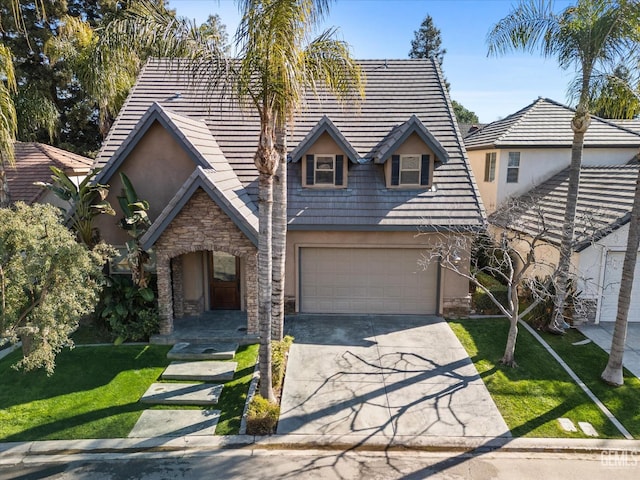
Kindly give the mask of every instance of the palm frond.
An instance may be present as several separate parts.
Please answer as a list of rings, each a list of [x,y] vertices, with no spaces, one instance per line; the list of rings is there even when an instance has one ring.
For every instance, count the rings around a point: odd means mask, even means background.
[[[13,58],[10,49],[3,44],[0,44],[0,86],[0,163],[4,164],[6,162],[13,167],[15,161],[14,150],[14,145],[17,129],[17,116],[12,94],[16,92],[17,87],[13,62]]]

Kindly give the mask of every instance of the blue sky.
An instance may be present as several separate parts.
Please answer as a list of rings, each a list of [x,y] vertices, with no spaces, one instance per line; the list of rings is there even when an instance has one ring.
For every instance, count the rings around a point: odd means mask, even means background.
[[[506,116],[526,106],[541,95],[569,105],[566,88],[574,75],[573,71],[563,71],[558,68],[554,59],[543,59],[538,55],[515,53],[500,57],[487,57],[486,35],[492,26],[509,13],[514,2],[507,0],[337,0],[332,6],[324,27],[339,27],[339,35],[350,44],[354,57],[363,59],[408,58],[410,43],[425,16],[431,15],[436,26],[440,29],[443,47],[447,50],[443,65],[444,73],[451,85],[451,97],[476,113],[482,122],[490,122]],[[234,0],[170,0],[170,5],[178,14],[202,23],[210,13],[217,13],[226,25],[231,37],[235,31],[240,17]],[[558,11],[573,2],[555,1]]]

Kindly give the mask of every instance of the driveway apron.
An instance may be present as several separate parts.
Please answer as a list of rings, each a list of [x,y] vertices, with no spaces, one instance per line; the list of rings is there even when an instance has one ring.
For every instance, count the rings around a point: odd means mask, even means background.
[[[287,331],[296,338],[289,355],[281,406],[281,414],[277,434],[382,436],[387,437],[411,436],[486,437],[509,436],[509,430],[465,351],[443,318],[423,316],[375,316],[297,315],[287,320]]]

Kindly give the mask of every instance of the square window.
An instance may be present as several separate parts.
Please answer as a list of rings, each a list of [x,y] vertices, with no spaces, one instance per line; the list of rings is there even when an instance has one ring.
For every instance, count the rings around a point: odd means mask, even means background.
[[[507,183],[518,183],[520,160],[520,152],[509,152],[508,164],[507,169],[507,180],[506,178]]]
[[[486,153],[485,160],[485,165],[484,182],[492,182],[495,180],[496,158],[496,152]]]
[[[322,185],[333,185],[335,181],[335,157],[326,155],[315,155],[315,184]]]
[[[400,164],[399,181],[400,185],[419,185],[421,176],[421,155],[402,155],[400,158]]]

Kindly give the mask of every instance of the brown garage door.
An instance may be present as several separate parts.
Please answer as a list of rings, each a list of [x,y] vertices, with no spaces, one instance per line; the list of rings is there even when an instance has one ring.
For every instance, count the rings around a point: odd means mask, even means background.
[[[300,248],[300,288],[301,294],[300,311],[310,313],[388,313],[411,314],[433,314],[437,312],[438,302],[437,283],[438,285],[437,265],[432,265],[426,271],[416,264],[421,252],[417,249],[336,248]]]

